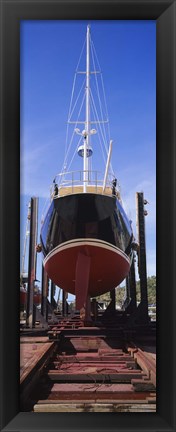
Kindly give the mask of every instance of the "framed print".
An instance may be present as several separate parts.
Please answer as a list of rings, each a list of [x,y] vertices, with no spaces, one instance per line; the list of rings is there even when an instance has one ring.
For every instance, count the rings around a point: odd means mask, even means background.
[[[175,104],[175,73],[176,39],[174,30],[176,23],[176,1],[119,1],[107,2],[97,1],[38,1],[34,2],[18,1],[7,2],[2,0],[1,5],[2,27],[1,47],[2,69],[1,92],[1,162],[1,197],[1,303],[1,375],[2,379],[1,392],[1,431],[26,430],[86,430],[150,430],[175,431],[174,413],[175,401],[174,363],[175,341],[174,337],[175,325],[175,315],[174,310],[176,306],[174,285],[175,281]],[[93,412],[28,412],[21,409],[19,381],[20,351],[19,318],[20,310],[19,281],[20,263],[19,244],[21,220],[23,216],[20,212],[20,121],[22,125],[23,106],[20,97],[20,86],[24,76],[20,68],[20,57],[23,51],[23,40],[20,36],[21,29],[41,21],[43,25],[59,22],[63,25],[77,23],[97,22],[100,27],[101,22],[107,26],[114,24],[116,20],[123,22],[147,23],[149,21],[156,24],[156,211],[157,239],[156,256],[157,266],[156,270],[157,282],[156,288],[157,302],[157,390],[156,412]],[[83,190],[89,187],[85,154],[91,156],[94,149],[90,146],[86,148],[89,134],[96,135],[97,123],[102,123],[102,118],[89,128],[91,108],[88,108],[88,102],[92,103],[92,111],[96,117],[93,99],[89,102],[89,93],[86,89],[85,107],[86,119],[84,123],[85,128],[81,127],[82,117],[74,130],[81,139],[78,146],[78,154],[83,160]],[[89,259],[79,255],[76,267],[76,272],[80,271],[80,276],[74,281],[77,302],[83,310],[82,298],[78,293],[82,278],[81,268],[83,265],[89,275]],[[87,51],[86,76],[88,77],[89,26],[87,26]],[[95,226],[88,224],[89,235],[95,236]],[[33,51],[40,35],[36,33],[33,43]],[[141,58],[144,49],[149,49],[147,44],[141,47]],[[90,83],[87,77],[85,88],[89,88]],[[47,249],[43,235],[43,250]],[[68,47],[69,42],[64,40],[63,46]],[[39,83],[34,90],[40,92]],[[45,260],[47,269],[48,260],[46,255]],[[106,178],[102,186],[106,188]],[[75,66],[78,54],[76,49]],[[31,163],[29,154],[27,164]],[[100,276],[97,283],[102,284]],[[148,157],[151,157],[148,145]],[[96,292],[105,292],[103,288]],[[30,39],[33,34],[29,30]],[[60,281],[55,280],[58,287]],[[54,183],[55,189],[57,185],[55,179]],[[111,195],[117,189],[112,189]],[[48,257],[52,256],[49,250]],[[56,277],[51,274],[51,279]],[[35,52],[31,55],[35,58]],[[98,73],[96,67],[94,73]],[[70,124],[72,119],[70,114]]]

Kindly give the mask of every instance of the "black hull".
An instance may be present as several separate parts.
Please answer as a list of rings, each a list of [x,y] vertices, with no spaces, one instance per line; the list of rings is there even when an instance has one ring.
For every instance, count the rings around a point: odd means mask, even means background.
[[[87,193],[83,194],[74,194],[56,198],[52,201],[44,222],[41,233],[41,242],[44,255],[44,267],[50,279],[58,286],[68,292],[76,295],[77,307],[81,308],[85,303],[87,296],[93,297],[104,293],[111,290],[120,284],[124,278],[128,275],[131,263],[131,245],[133,237],[131,225],[120,203],[115,197],[103,195]]]
[[[72,240],[83,239],[85,238],[101,240],[115,246],[129,256],[131,252],[131,244],[133,236],[131,225],[119,201],[115,197],[90,193],[75,194],[60,197],[53,200],[45,218],[41,231],[41,239],[42,249],[45,256],[58,246]]]

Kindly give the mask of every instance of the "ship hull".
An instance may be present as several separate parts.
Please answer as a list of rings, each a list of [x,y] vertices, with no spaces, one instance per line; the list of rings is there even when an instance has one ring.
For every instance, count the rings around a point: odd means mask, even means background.
[[[58,198],[53,200],[46,216],[41,233],[41,242],[44,255],[44,267],[49,277],[55,284],[69,293],[76,294],[78,290],[85,289],[81,285],[87,286],[87,294],[92,297],[99,295],[111,290],[121,283],[128,274],[130,269],[131,244],[133,235],[130,224],[119,201],[115,197],[93,194],[77,194]]]
[[[47,255],[44,261],[44,264],[46,271],[50,278],[57,286],[64,287],[65,290],[70,293],[75,294],[76,286],[76,268],[79,256],[82,255],[90,258],[90,267],[89,276],[88,293],[91,297],[102,294],[116,287],[128,274],[130,267],[130,260],[128,256],[119,249],[103,241],[97,241],[94,239],[78,239],[75,241],[67,242],[64,244],[57,247]],[[83,273],[86,269],[82,269]]]

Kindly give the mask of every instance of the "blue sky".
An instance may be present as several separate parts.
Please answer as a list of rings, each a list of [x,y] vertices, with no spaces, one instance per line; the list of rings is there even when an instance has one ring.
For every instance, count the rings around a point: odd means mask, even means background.
[[[146,198],[149,202],[146,221],[147,263],[148,276],[156,274],[156,128],[156,21],[113,21],[90,21],[92,39],[94,43],[103,75],[110,125],[111,137],[113,141],[112,164],[116,175],[120,183],[123,202],[128,215],[133,222],[133,229],[136,234],[135,197],[135,191],[143,191]],[[20,76],[21,82],[21,234],[21,251],[23,246],[27,213],[27,205],[31,196],[39,196],[39,222],[41,219],[42,209],[49,195],[49,188],[56,173],[61,171],[64,157],[66,126],[74,73],[76,68],[85,37],[87,21],[61,21],[21,21],[21,58]],[[37,278],[41,280],[41,254],[38,258]],[[94,166],[100,165],[99,159],[95,156]]]

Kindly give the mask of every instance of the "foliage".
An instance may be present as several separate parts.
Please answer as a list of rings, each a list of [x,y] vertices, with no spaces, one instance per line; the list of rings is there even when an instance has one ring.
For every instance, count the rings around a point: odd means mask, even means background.
[[[147,278],[148,299],[148,303],[151,304],[155,304],[156,302],[156,276],[152,276]],[[116,304],[120,306],[122,305],[125,299],[126,295],[126,287],[124,286],[122,287],[117,287],[116,290]],[[108,292],[96,298],[98,302],[99,301],[110,301],[110,293]],[[140,281],[137,281],[136,283],[136,287],[137,301],[140,302]]]
[[[156,276],[152,276],[147,278],[147,282],[148,298],[148,304],[155,304],[156,302]],[[141,282],[137,281],[136,286],[137,297],[137,301],[140,301],[140,283]]]

